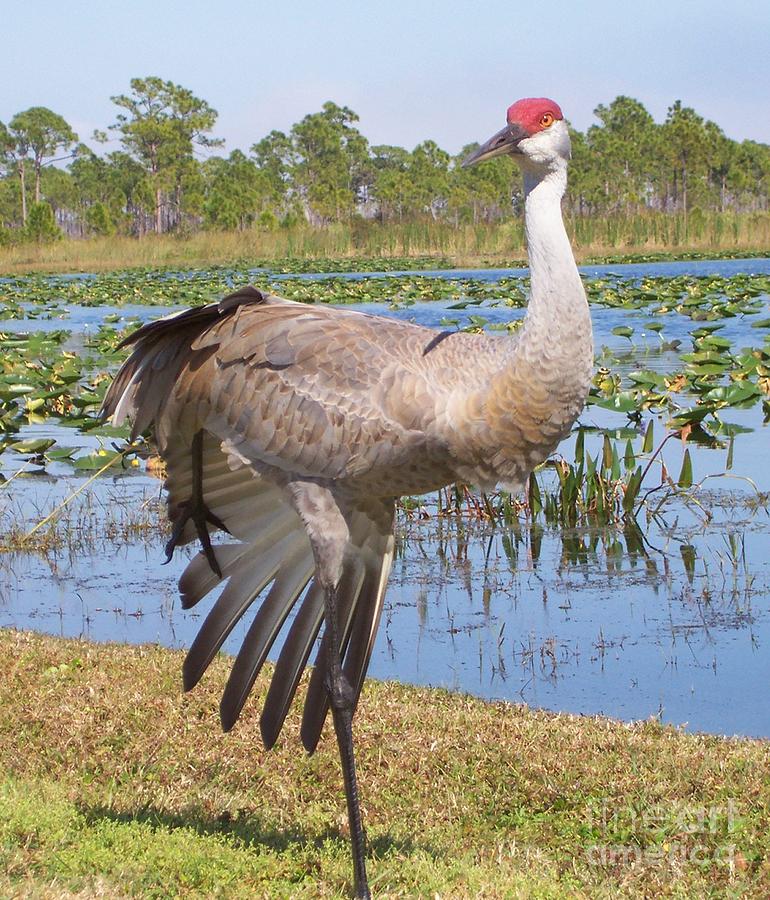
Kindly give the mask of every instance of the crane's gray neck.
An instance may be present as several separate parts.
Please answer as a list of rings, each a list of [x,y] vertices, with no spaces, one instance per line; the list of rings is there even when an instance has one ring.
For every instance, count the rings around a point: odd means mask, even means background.
[[[524,169],[525,207],[525,225],[531,276],[530,298],[526,323],[531,328],[535,325],[552,329],[561,325],[568,329],[587,321],[588,311],[585,295],[562,217],[561,202],[567,185],[566,162],[558,165],[546,173]]]
[[[560,202],[566,186],[566,162],[539,176],[533,169],[525,169],[526,227],[531,276],[530,298],[523,328],[501,349],[500,366],[480,390],[484,405],[472,393],[463,411],[471,410],[470,424],[460,411],[456,420],[465,422],[467,434],[473,434],[489,451],[484,463],[458,470],[459,476],[483,485],[502,483],[514,490],[522,486],[533,467],[544,460],[568,433],[584,405],[590,382],[593,363],[591,324],[587,301],[562,219]],[[484,408],[483,424],[479,424],[477,408]],[[462,445],[456,455],[462,457]]]
[[[510,391],[533,392],[544,386],[550,396],[550,414],[552,419],[571,423],[582,408],[589,387],[593,364],[593,343],[589,307],[562,217],[561,202],[566,186],[566,161],[560,161],[546,172],[524,168],[525,201],[525,225],[530,265],[530,296],[524,324],[515,341],[504,378],[510,381]]]

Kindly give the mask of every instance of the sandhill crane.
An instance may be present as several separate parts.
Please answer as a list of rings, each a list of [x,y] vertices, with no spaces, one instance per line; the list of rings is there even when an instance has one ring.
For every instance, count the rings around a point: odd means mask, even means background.
[[[135,348],[112,383],[102,411],[117,423],[131,417],[135,436],[152,425],[159,450],[167,465],[168,512],[174,527],[166,551],[198,538],[203,546],[179,579],[183,607],[188,609],[225,582],[182,666],[185,690],[194,687],[240,617],[268,586],[233,664],[220,706],[222,728],[232,729],[266,657],[294,606],[299,606],[280,649],[261,718],[261,733],[268,749],[276,741],[322,624],[326,623],[305,698],[300,738],[309,753],[315,749],[330,705],[341,759],[350,825],[356,897],[368,897],[364,839],[354,761],[352,720],[373,646],[393,554],[394,508],[398,496],[426,492],[456,481],[520,490],[529,474],[569,432],[585,401],[593,363],[591,324],[587,302],[560,213],[571,141],[558,104],[542,98],[520,100],[508,109],[506,126],[464,161],[466,166],[508,153],[519,162],[524,175],[526,231],[531,271],[531,295],[523,328],[509,338],[434,331],[408,323],[347,310],[302,305],[246,287],[215,304],[189,310],[143,326],[125,341]],[[233,540],[211,545],[210,531],[226,531]]]

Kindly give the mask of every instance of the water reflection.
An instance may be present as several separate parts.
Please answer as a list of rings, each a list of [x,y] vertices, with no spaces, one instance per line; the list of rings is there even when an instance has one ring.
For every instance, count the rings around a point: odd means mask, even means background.
[[[577,530],[561,533],[538,528],[458,531],[441,539],[435,534],[436,556],[426,555],[426,535],[413,543],[407,536],[388,598],[395,614],[385,622],[392,657],[387,664],[378,656],[373,673],[468,690],[488,697],[519,698],[548,708],[635,718],[659,714],[664,721],[687,722],[691,728],[730,733],[769,734],[770,711],[751,690],[770,674],[770,660],[763,646],[768,637],[767,566],[761,549],[767,538],[767,525],[751,529],[723,520],[701,530],[688,546],[672,540],[661,528],[655,536],[661,547],[658,551],[642,544],[634,530]],[[408,614],[408,597],[415,592],[423,599],[418,616]]]
[[[520,516],[504,527],[466,515],[438,515],[434,497],[399,516],[397,552],[370,674],[377,677],[438,686],[555,709],[633,719],[654,715],[698,730],[770,736],[770,708],[763,701],[765,684],[770,676],[767,539],[767,508],[752,509],[742,498],[722,492],[701,498],[712,518],[706,523],[681,504],[668,509],[665,520],[643,523],[643,533],[632,527],[553,529]],[[209,606],[186,614],[179,608],[175,583],[187,560],[180,553],[168,567],[160,567],[164,537],[158,524],[161,511],[156,483],[142,475],[98,482],[91,497],[67,515],[60,545],[39,554],[5,553],[0,558],[0,625],[104,641],[157,642],[170,647],[188,647]],[[29,522],[68,488],[62,477],[45,485],[46,503],[40,504],[41,485],[27,478],[11,508],[5,500],[3,529],[24,510]],[[224,647],[234,653],[249,623],[244,622]]]

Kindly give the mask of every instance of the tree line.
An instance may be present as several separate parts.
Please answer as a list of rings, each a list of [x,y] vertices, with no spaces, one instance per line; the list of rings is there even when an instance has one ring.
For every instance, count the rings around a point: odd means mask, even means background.
[[[457,224],[501,222],[519,213],[522,197],[516,165],[505,156],[465,171],[459,163],[477,145],[469,144],[455,157],[428,139],[410,151],[396,145],[371,145],[357,127],[358,115],[347,107],[328,102],[284,132],[273,130],[245,151],[235,150],[225,157],[214,152],[224,143],[213,135],[218,112],[186,88],[156,77],[132,79],[129,93],[110,98],[116,106],[115,121],[93,137],[103,144],[114,134],[121,148],[100,154],[84,145],[63,117],[44,106],[33,107],[0,124],[0,242],[70,236],[188,232],[203,228],[223,230],[288,227],[304,222],[317,226],[361,218],[385,223],[433,220]],[[595,110],[597,121],[585,133],[572,129],[573,160],[566,211],[573,216],[635,215],[647,211],[688,213],[694,210],[766,212],[770,206],[770,144],[726,138],[721,128],[678,100],[672,104],[663,123],[656,123],[640,101],[621,95]]]

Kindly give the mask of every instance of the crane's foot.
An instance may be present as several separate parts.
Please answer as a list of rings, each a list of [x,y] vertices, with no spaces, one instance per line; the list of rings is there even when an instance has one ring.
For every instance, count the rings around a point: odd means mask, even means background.
[[[187,522],[192,520],[195,525],[197,535],[201,543],[203,551],[212,570],[218,577],[222,578],[222,572],[215,555],[207,525],[211,524],[229,533],[226,525],[201,502],[192,499],[181,504],[179,513],[174,524],[171,536],[164,549],[166,556],[165,564],[171,561],[174,551],[178,545]]]
[[[341,666],[336,666],[337,671],[328,673],[325,681],[325,685],[329,696],[331,707],[350,711],[352,720],[352,712],[354,701],[354,693],[351,685],[347,678],[342,671]]]
[[[365,833],[363,828],[356,774],[352,729],[352,722],[355,699],[354,690],[341,668],[338,633],[336,589],[326,591],[326,613],[327,627],[330,632],[328,666],[325,682],[330,702],[343,775],[347,803],[354,871],[355,897],[361,900],[368,900],[371,896],[368,885],[365,861]]]
[[[202,477],[202,462],[203,430],[199,430],[194,436],[191,449],[193,458],[192,473],[192,495],[190,499],[179,504],[179,511],[173,526],[171,537],[165,546],[166,559],[164,564],[170,563],[174,551],[179,544],[187,522],[192,521],[210,567],[218,577],[222,579],[222,572],[217,560],[210,538],[208,523],[230,534],[229,530],[222,520],[207,507],[203,498]]]

